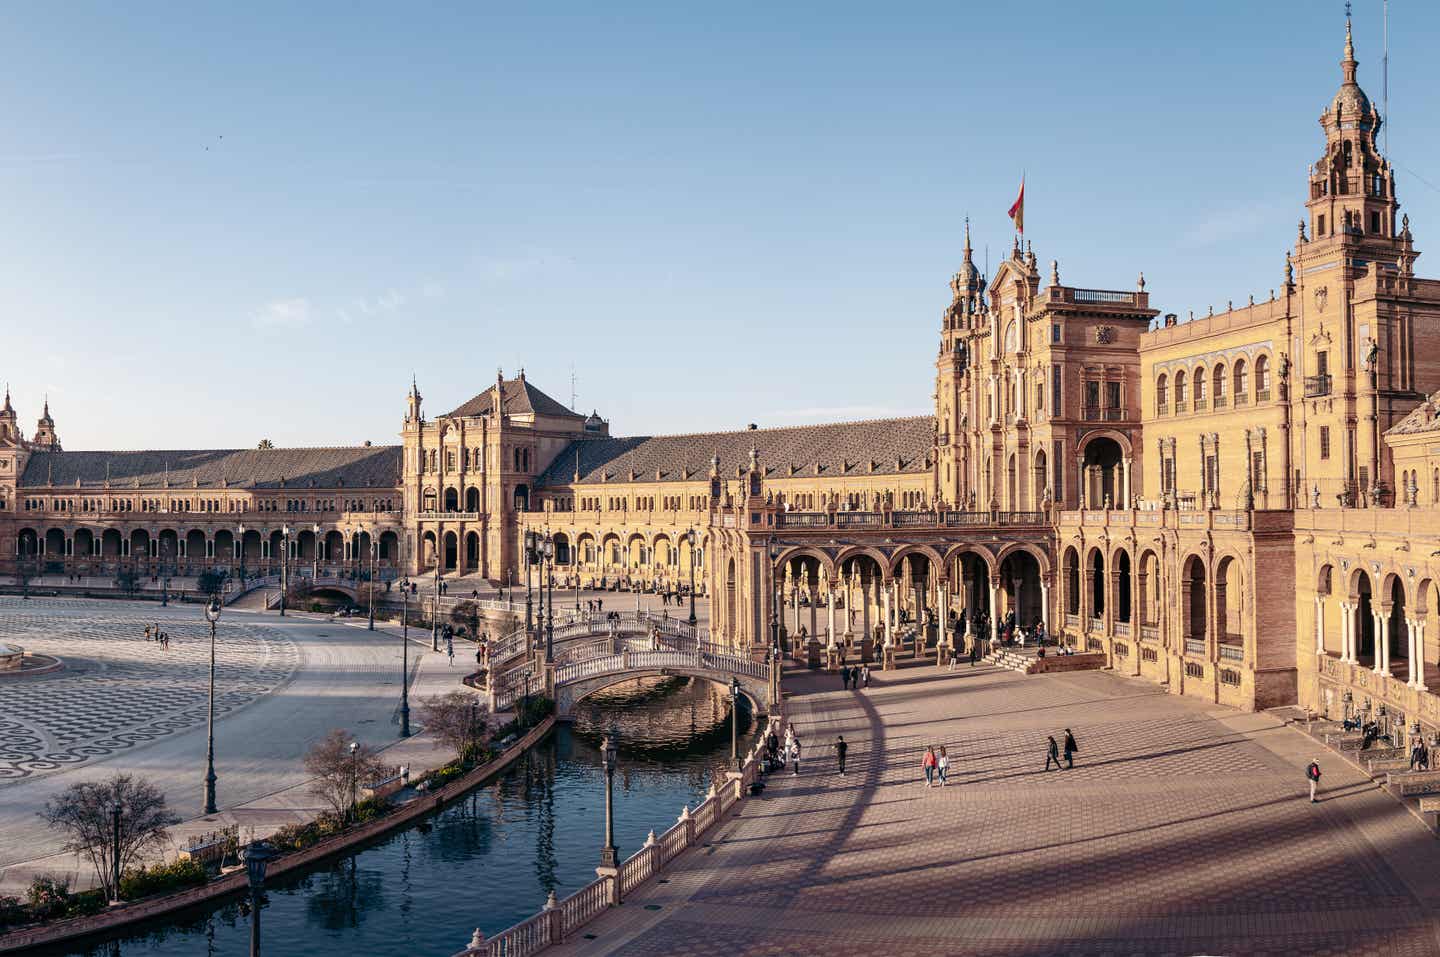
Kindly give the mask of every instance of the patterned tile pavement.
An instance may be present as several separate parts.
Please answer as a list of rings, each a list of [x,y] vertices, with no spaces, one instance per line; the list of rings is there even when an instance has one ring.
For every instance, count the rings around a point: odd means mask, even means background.
[[[0,783],[70,768],[198,726],[207,721],[209,630],[197,606],[164,610],[126,603],[62,599],[0,597],[0,636],[31,651],[57,656],[66,663],[62,671],[34,678],[0,680]],[[234,615],[223,619],[216,646],[216,720],[255,701],[284,683],[295,671],[299,658],[294,642],[274,629]],[[144,638],[144,626],[158,622],[171,638],[168,650]]]
[[[830,676],[787,676],[790,710],[809,757],[800,776],[780,775],[705,847],[682,856],[662,884],[653,883],[559,952],[593,954],[917,954],[1034,955],[1247,954],[1439,954],[1440,846],[1403,808],[1352,769],[1320,756],[1327,775],[1320,805],[1304,800],[1303,767],[1315,755],[1308,739],[1267,716],[1239,714],[1166,695],[1156,687],[1098,672],[1026,677],[983,667],[947,675],[919,667],[874,677],[867,693],[842,692]],[[1044,772],[1047,735],[1061,736],[1072,727],[1081,747],[1073,770]],[[929,744],[946,746],[953,761],[948,787],[925,788],[919,759]],[[851,745],[848,774],[839,776],[827,746],[840,733]]]

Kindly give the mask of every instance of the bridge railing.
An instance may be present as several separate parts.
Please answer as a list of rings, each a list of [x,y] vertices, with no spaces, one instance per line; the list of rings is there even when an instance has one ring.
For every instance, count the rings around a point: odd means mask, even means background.
[[[643,846],[616,869],[616,874],[603,876],[558,903],[553,893],[541,912],[487,939],[477,928],[468,947],[455,957],[529,957],[571,937],[656,875],[682,851],[699,843],[742,799],[747,788],[761,776],[765,733],[760,734],[737,775],[728,775],[723,784],[712,785],[705,799],[692,810],[687,804],[675,824],[657,838],[653,830]],[[784,736],[784,717],[773,714],[771,732]]]

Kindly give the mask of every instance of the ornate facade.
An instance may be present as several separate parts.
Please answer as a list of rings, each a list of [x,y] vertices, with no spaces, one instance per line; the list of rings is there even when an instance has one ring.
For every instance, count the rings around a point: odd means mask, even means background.
[[[549,534],[565,585],[684,588],[694,574],[710,590],[715,639],[760,654],[778,639],[883,659],[885,646],[949,650],[1012,612],[1121,672],[1161,683],[1171,691],[1250,709],[1295,702],[1332,713],[1384,703],[1390,714],[1440,725],[1424,664],[1440,662],[1435,583],[1440,525],[1440,282],[1416,276],[1417,250],[1377,136],[1383,118],[1361,89],[1348,23],[1338,90],[1320,114],[1324,150],[1309,171],[1296,239],[1270,296],[1183,321],[1154,309],[1142,275],[1126,290],[1072,287],[1019,241],[990,278],[974,266],[967,225],[961,262],[940,320],[932,417],[659,437],[612,437],[606,420],[569,409],[517,375],[430,419],[412,383],[397,447],[112,453],[63,451],[48,408],[27,441],[8,400],[0,414],[0,555],[10,571],[105,575],[130,563],[152,574],[274,568],[278,554],[324,578],[375,561],[382,575],[433,571],[503,583],[523,574],[522,534]]]

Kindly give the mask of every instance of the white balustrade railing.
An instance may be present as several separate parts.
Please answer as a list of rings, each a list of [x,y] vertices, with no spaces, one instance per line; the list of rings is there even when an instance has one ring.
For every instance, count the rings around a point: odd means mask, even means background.
[[[558,903],[552,897],[543,911],[487,939],[477,928],[469,946],[455,957],[528,957],[572,937],[579,930],[660,872],[663,866],[687,848],[698,844],[707,832],[723,820],[726,812],[740,801],[745,790],[761,775],[765,734],[761,735],[744,761],[738,780],[731,778],[712,787],[708,796],[692,811],[687,805],[676,824],[657,839],[653,833],[643,847],[619,865],[616,876],[604,875]],[[783,718],[772,717],[776,736],[784,735]]]

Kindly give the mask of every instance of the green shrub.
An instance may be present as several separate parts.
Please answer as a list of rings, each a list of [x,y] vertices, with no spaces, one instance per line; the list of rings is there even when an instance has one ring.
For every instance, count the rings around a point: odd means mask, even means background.
[[[29,911],[18,898],[9,896],[0,896],[0,929],[28,922],[29,918]]]
[[[26,889],[26,901],[32,916],[36,919],[42,920],[62,911],[68,905],[70,896],[68,879],[63,879],[42,875],[34,878]]]
[[[392,805],[389,797],[371,797],[358,802],[355,808],[354,818],[357,824],[367,822],[384,816],[389,813]]]
[[[97,888],[77,894],[71,896],[65,908],[63,916],[69,918],[87,916],[99,913],[107,908],[107,902],[103,890]]]
[[[208,878],[205,866],[199,861],[192,859],[178,859],[172,863],[127,870],[121,877],[120,894],[122,899],[133,900],[158,894],[168,893],[204,884]]]

